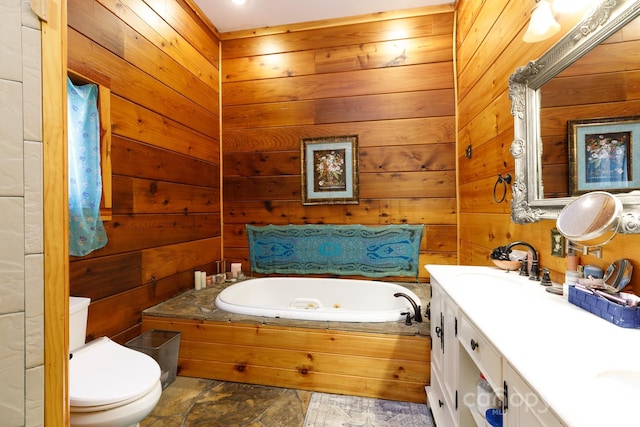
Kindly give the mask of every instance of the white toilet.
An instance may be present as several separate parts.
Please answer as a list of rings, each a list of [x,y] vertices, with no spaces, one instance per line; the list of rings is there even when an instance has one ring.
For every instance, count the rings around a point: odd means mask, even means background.
[[[102,337],[85,344],[87,315],[90,298],[70,297],[69,346],[70,350],[69,371],[70,426],[121,427],[137,426],[155,407],[162,393],[161,370],[157,362],[151,357],[143,353],[123,346],[112,341],[107,337]]]

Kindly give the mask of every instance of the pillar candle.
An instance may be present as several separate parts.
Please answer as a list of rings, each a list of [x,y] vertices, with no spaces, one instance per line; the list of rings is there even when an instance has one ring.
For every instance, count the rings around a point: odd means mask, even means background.
[[[237,278],[239,272],[241,271],[242,265],[241,263],[231,263],[231,270],[232,276],[233,278]]]
[[[201,288],[200,282],[201,283],[200,275],[200,271],[195,271],[194,274],[194,287],[197,291],[198,290]]]

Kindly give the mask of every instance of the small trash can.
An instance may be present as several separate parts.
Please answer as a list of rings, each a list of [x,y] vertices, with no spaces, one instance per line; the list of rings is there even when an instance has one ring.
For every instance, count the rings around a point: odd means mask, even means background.
[[[176,375],[179,350],[180,338],[181,333],[177,331],[157,330],[153,329],[148,331],[137,337],[127,342],[125,345],[130,348],[144,353],[152,357],[159,365],[161,369],[161,380],[162,388],[164,389],[175,380]]]

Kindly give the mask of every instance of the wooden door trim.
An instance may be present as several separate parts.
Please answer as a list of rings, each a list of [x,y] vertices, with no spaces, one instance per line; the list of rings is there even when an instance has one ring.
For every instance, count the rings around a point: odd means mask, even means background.
[[[53,0],[48,2],[46,17],[41,23],[42,37],[42,64],[43,140],[44,218],[44,346],[44,421],[46,426],[62,426],[69,425],[68,371],[68,315],[69,277],[68,249],[67,164],[66,80],[67,70],[67,0]]]

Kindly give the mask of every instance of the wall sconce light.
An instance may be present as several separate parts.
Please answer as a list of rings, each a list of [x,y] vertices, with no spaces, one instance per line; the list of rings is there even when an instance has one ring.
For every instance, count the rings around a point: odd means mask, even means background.
[[[523,37],[523,41],[527,43],[535,43],[546,39],[557,33],[560,29],[560,24],[556,21],[551,9],[551,6],[548,0],[536,0],[536,4],[532,10],[529,25]]]

